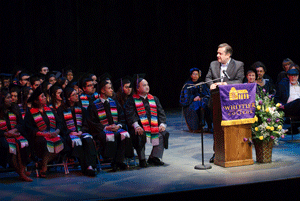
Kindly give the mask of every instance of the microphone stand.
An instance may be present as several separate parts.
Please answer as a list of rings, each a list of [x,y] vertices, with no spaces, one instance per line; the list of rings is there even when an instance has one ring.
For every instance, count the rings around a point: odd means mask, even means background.
[[[187,87],[187,89],[201,85],[206,84],[210,82],[214,82],[215,81],[221,80],[223,78],[216,78],[216,79],[205,82],[201,82],[196,84],[191,84],[192,86]]]
[[[201,170],[211,169],[213,167],[209,164],[204,164],[204,149],[203,134],[203,127],[201,127],[201,141],[202,157],[202,164],[196,165],[194,168],[194,169]],[[187,89],[190,88],[200,85],[201,85],[211,82],[217,81],[222,79],[223,78],[219,78],[209,81],[205,82],[201,82],[192,86],[187,87]]]

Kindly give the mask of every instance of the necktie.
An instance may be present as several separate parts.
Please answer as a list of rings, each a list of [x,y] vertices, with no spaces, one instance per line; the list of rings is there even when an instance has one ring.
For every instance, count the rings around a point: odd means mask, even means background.
[[[113,124],[114,122],[113,123],[113,119],[110,109],[110,105],[108,101],[106,99],[103,105],[104,105],[105,113],[106,111],[106,116],[108,120],[109,125]]]

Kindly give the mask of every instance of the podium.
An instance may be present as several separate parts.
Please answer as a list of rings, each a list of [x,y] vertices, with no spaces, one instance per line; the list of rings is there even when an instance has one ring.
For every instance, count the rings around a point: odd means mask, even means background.
[[[250,165],[254,164],[254,160],[252,158],[252,146],[247,143],[242,140],[245,138],[249,139],[252,135],[251,130],[251,124],[246,124],[226,126],[221,126],[222,117],[220,95],[219,88],[218,88],[211,91],[213,111],[214,138],[214,149],[215,155],[214,164],[224,167],[230,167],[237,166]]]

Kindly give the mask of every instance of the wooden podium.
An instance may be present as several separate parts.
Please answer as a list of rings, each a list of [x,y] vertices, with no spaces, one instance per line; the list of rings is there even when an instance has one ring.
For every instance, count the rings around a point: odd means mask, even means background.
[[[218,88],[211,91],[212,97],[213,114],[214,136],[214,149],[215,155],[214,164],[224,167],[230,167],[237,166],[250,165],[254,164],[254,160],[252,158],[252,146],[242,140],[245,138],[249,139],[252,135],[251,130],[251,124],[246,124],[227,126],[221,126],[222,114],[221,109],[221,105],[219,89]]]

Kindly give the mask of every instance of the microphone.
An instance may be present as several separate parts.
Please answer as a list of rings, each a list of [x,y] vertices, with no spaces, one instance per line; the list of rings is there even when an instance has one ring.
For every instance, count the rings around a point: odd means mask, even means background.
[[[227,78],[230,79],[229,75],[227,74],[226,70],[224,70],[222,71]]]

